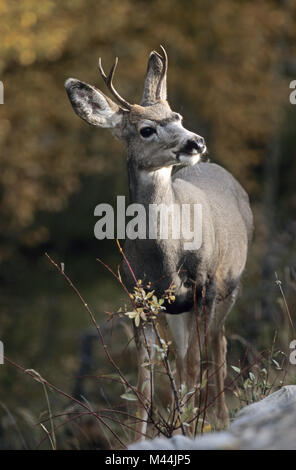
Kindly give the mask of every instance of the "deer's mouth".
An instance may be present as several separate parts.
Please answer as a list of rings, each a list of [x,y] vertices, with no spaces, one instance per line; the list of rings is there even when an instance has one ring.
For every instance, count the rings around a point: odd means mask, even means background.
[[[175,152],[177,162],[180,164],[186,164],[190,166],[194,165],[200,161],[202,155],[206,150],[206,149],[201,152],[196,151],[196,150],[190,152],[178,151],[180,152]]]
[[[201,158],[201,157],[207,150],[206,145],[204,144],[198,144],[197,142],[193,141],[188,141],[184,147],[178,151],[175,152],[177,162],[181,164],[193,165],[199,162]]]
[[[190,154],[181,152],[180,152],[176,155],[176,159],[178,163],[182,164],[186,164],[190,166],[194,165],[199,162],[201,155],[200,153],[196,152]]]

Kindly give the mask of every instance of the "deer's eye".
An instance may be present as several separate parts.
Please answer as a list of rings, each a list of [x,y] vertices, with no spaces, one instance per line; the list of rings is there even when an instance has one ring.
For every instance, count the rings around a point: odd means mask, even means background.
[[[141,136],[145,138],[151,137],[150,136],[154,133],[157,131],[153,128],[151,127],[145,127],[140,130],[140,132]]]

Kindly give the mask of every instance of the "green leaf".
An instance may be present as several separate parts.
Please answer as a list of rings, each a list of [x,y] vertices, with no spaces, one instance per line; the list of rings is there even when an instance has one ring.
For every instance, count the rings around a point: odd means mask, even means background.
[[[275,365],[278,370],[281,370],[281,368],[278,362],[274,359],[272,359],[273,364]]]
[[[152,362],[145,362],[141,364],[141,367],[149,367],[154,363]]]
[[[236,372],[240,374],[241,373],[241,369],[235,366],[231,365],[231,368]]]
[[[207,372],[206,369],[203,373],[202,378],[202,382],[200,388],[202,389],[206,386],[207,382]]]
[[[132,393],[131,392],[127,392],[119,396],[123,399],[129,401],[137,401],[137,400],[136,396]]]
[[[251,372],[249,372],[249,376],[251,381],[255,381],[255,375]]]
[[[153,296],[154,292],[154,290],[150,292],[146,295],[146,300],[147,300]]]

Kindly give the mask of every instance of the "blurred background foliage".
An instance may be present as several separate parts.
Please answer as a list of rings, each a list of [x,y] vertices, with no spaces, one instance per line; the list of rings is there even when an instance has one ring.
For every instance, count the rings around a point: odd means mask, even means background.
[[[1,303],[0,334],[7,355],[26,367],[35,369],[62,388],[73,390],[80,358],[79,339],[90,326],[86,312],[44,256],[46,250],[59,262],[64,262],[66,269],[94,309],[101,324],[105,323],[104,312],[115,310],[126,301],[116,282],[96,261],[97,256],[115,268],[121,259],[115,243],[96,241],[93,234],[95,206],[101,202],[115,202],[117,194],[127,194],[124,148],[105,131],[89,127],[74,115],[63,86],[65,79],[72,76],[95,85],[106,93],[96,65],[100,55],[107,69],[117,55],[120,60],[115,82],[121,93],[130,101],[139,102],[149,53],[163,43],[169,55],[169,100],[173,109],[185,115],[185,126],[204,136],[208,145],[211,160],[223,165],[232,172],[249,192],[255,216],[256,233],[240,298],[229,320],[229,334],[250,342],[259,350],[270,346],[274,330],[278,331],[282,349],[288,346],[287,320],[274,275],[275,270],[281,279],[291,310],[295,309],[295,244],[296,108],[289,103],[289,84],[296,76],[296,3],[292,0],[219,0],[150,0],[0,0],[0,79],[4,82],[5,103],[0,106],[0,208],[0,259]],[[40,385],[22,377],[6,364],[0,371],[0,401],[18,414],[39,414],[45,401],[40,395]],[[123,366],[132,374],[132,358],[124,353],[128,335],[122,331],[109,337],[115,352],[120,355]],[[242,351],[235,340],[230,340],[229,355],[236,362]],[[110,393],[108,386],[100,384],[101,395]],[[104,372],[109,367],[101,357],[100,366]],[[98,385],[93,383],[93,397],[97,394]]]

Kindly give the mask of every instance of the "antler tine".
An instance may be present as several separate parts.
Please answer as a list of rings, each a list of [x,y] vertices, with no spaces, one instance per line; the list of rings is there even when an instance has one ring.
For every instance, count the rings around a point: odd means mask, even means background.
[[[164,70],[166,71],[164,72],[167,72],[168,58],[165,48],[161,45],[160,46],[160,47],[163,53],[163,61],[165,66]]]
[[[103,69],[102,64],[101,58],[100,56],[98,65],[102,77],[109,90],[110,90],[112,94],[117,100],[125,108],[129,110],[131,109],[132,105],[122,98],[119,94],[115,89],[113,85],[113,79],[114,75],[118,62],[118,57],[116,57],[115,61],[110,71],[108,77],[106,74]]]
[[[160,47],[163,53],[163,56],[158,55],[161,59],[163,64],[163,67],[161,75],[159,81],[156,92],[156,98],[157,100],[161,99],[161,90],[163,82],[165,79],[167,73],[168,63],[168,57],[166,51],[162,45],[160,45]]]

